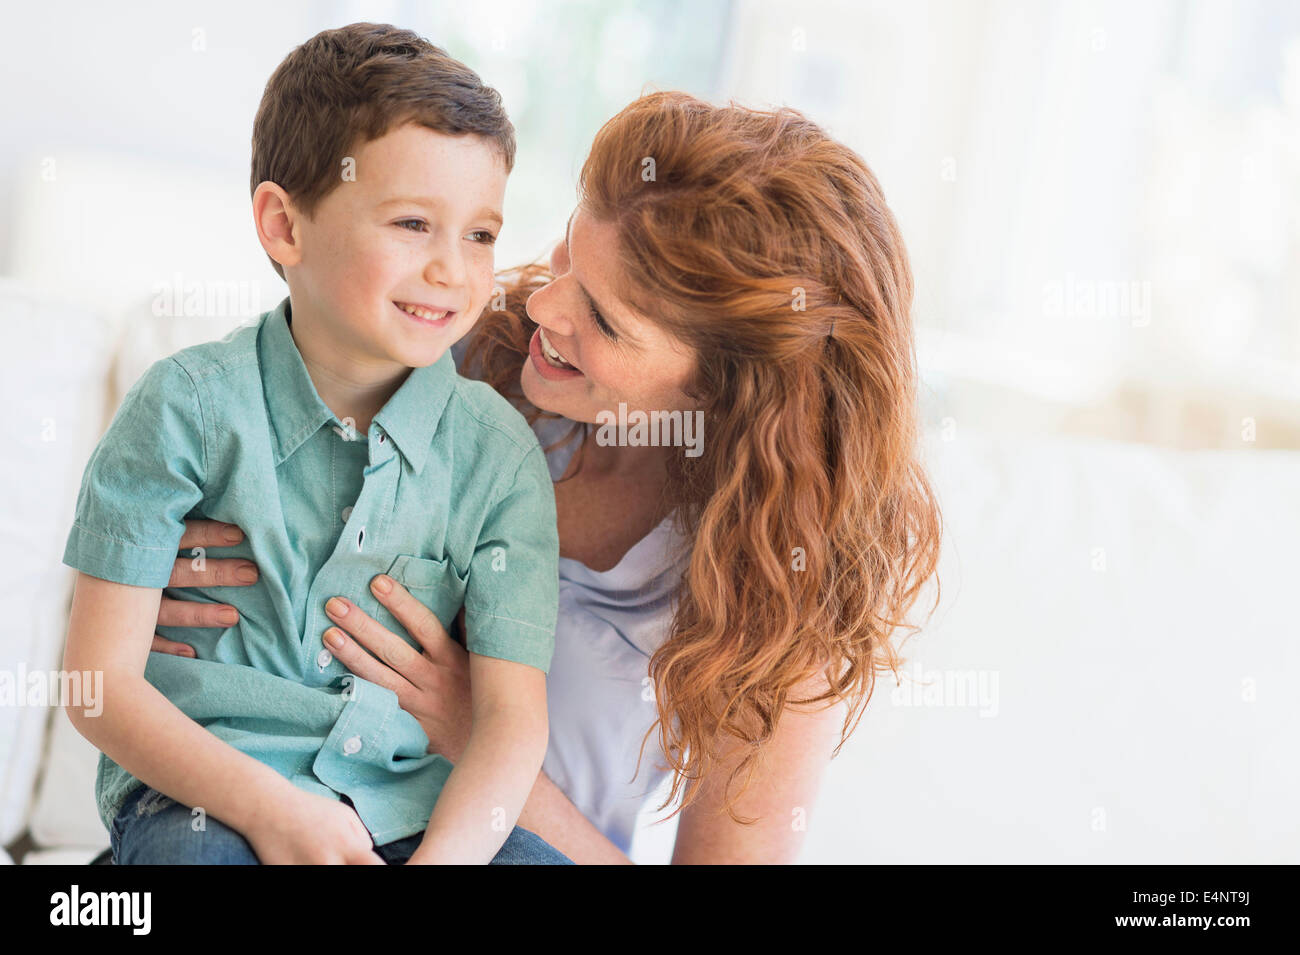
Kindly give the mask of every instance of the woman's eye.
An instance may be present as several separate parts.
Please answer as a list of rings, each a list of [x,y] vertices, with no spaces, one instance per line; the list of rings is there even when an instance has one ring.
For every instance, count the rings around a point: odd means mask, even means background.
[[[416,232],[423,231],[425,225],[424,220],[418,219],[407,219],[405,220],[401,220],[395,223],[398,227]],[[416,224],[416,228],[408,228],[408,224],[412,223]]]
[[[488,230],[477,230],[471,233],[474,241],[490,245],[495,243],[497,237]]]
[[[617,335],[612,328],[606,322],[603,317],[596,309],[593,304],[591,307],[591,314],[598,328],[605,336],[614,341],[618,340]]]

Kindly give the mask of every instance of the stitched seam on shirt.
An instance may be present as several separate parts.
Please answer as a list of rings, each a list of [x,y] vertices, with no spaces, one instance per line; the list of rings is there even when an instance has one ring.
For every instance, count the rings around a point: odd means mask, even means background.
[[[510,479],[508,489],[494,498],[491,505],[485,512],[490,515],[515,489],[518,483],[518,475],[531,454],[535,451],[541,453],[540,445],[535,443],[532,447],[526,450],[516,465]],[[545,469],[545,461],[543,456],[543,466]]]
[[[79,522],[74,521],[74,526],[85,534],[111,543],[125,545],[139,549],[164,552],[177,552],[177,549],[140,544],[130,540],[120,539],[100,534],[88,528]]]
[[[512,431],[504,427],[498,422],[488,418],[484,418],[479,415],[478,410],[462,393],[459,384],[453,394],[459,401],[464,411],[482,425],[507,437],[516,449],[525,451],[525,456],[532,446],[537,446],[537,440],[530,430],[529,434],[532,438],[531,444]]]
[[[515,448],[522,452],[513,470],[508,490],[493,497],[491,505],[486,509],[489,514],[506,498],[516,485],[519,473],[531,453],[535,450],[541,452],[541,447],[530,428],[528,432],[531,442],[522,440],[513,433],[494,421],[480,416],[477,409],[462,393],[463,384],[458,381],[452,394],[459,402],[462,409],[482,426],[507,437]],[[543,468],[547,467],[543,454]]]
[[[183,370],[195,386],[196,399],[198,403],[203,430],[204,476],[206,480],[208,450],[207,419],[212,418],[214,433],[220,432],[229,433],[229,429],[220,428],[215,417],[204,413],[203,402],[197,386],[199,382],[206,384],[212,379],[226,376],[247,366],[257,364],[256,341],[254,336],[254,352],[223,359],[204,358],[201,369],[191,369],[176,356],[170,358]]]
[[[199,412],[199,419],[203,460],[202,465],[202,481],[206,483],[208,471],[208,449],[206,417],[196,380],[190,372],[183,364],[172,357],[172,361],[183,371],[190,382],[195,402]]]
[[[505,500],[518,484],[518,475],[526,461],[533,452],[541,453],[540,445],[534,443],[533,447],[526,451],[516,467],[512,476],[508,491],[498,497],[488,509],[487,513],[491,514],[501,502]],[[510,622],[543,632],[553,637],[554,630],[524,621],[505,616],[474,609],[466,604],[465,609],[466,615],[472,614]]]
[[[324,425],[329,420],[322,417],[318,422],[303,425],[300,429],[289,438],[282,442],[283,447],[293,447],[293,452],[286,453],[285,460],[299,449],[303,443]]]
[[[250,364],[257,364],[257,354],[245,354],[229,358],[215,359],[208,358],[203,363],[210,367],[205,373],[195,373],[186,368],[186,371],[194,381],[206,381],[211,378],[218,377],[240,369]],[[174,361],[184,369],[186,367],[173,356]],[[257,343],[254,336],[254,349]]]
[[[549,629],[529,622],[506,616],[470,609],[467,605],[465,608],[467,616],[471,614],[478,616],[490,617],[490,618],[507,621],[531,628],[549,634],[554,633]]]

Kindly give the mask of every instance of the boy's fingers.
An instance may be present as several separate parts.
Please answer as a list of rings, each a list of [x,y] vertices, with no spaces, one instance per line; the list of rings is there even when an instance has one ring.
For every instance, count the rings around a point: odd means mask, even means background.
[[[195,654],[193,648],[185,644],[172,641],[155,634],[151,647],[151,651],[193,658]]]
[[[179,546],[181,548],[202,546],[207,547],[228,547],[243,541],[243,533],[237,526],[217,521],[216,520],[186,520],[185,527]]]
[[[379,575],[371,581],[371,591],[416,640],[419,645],[432,657],[442,650],[450,640],[448,633],[436,616],[430,609],[410,594],[404,586],[386,575]]]
[[[168,586],[173,587],[203,586],[208,587],[230,587],[247,586],[257,581],[259,574],[257,565],[251,561],[237,558],[204,559],[200,564],[201,569],[195,568],[196,558],[183,556],[175,560]]]
[[[163,597],[160,602],[157,625],[167,627],[216,628],[224,629],[237,623],[239,618],[238,612],[231,605],[203,603]]]

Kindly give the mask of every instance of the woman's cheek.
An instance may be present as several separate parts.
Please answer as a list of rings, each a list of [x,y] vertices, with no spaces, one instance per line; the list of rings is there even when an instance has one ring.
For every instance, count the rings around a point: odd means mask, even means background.
[[[589,390],[601,398],[613,402],[615,408],[618,401],[627,401],[627,395],[625,389],[628,379],[621,378],[618,370],[609,368],[605,363],[597,361],[583,368],[587,378]],[[629,401],[628,408],[634,407]]]

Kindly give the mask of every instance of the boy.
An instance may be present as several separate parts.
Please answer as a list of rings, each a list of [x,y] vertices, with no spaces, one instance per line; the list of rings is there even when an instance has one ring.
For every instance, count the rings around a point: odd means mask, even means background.
[[[509,838],[537,838],[513,826],[541,767],[547,743],[545,676],[554,647],[558,549],[553,492],[542,451],[522,416],[488,386],[458,378],[448,347],[470,330],[493,291],[493,251],[515,139],[498,97],[477,75],[413,33],[384,25],[356,24],[319,34],[289,54],[269,81],[254,123],[251,182],[257,235],[291,294],[256,324],[155,363],[132,389],[86,468],[64,561],[78,570],[64,666],[104,672],[104,706],[98,720],[68,707],[74,726],[102,751],[96,795],[118,862],[383,863],[489,862]],[[380,573],[401,582],[449,627],[463,602],[473,690],[472,735],[457,765],[427,750],[428,738],[391,691],[350,675],[326,649],[327,599],[336,594],[365,595],[357,605],[396,632],[405,633],[368,590]],[[197,660],[149,652],[157,611],[188,516],[237,524],[249,538],[220,555],[251,557],[262,577],[235,597],[240,619],[223,632],[170,628],[162,635],[194,645]],[[174,801],[183,824],[162,830],[163,808]],[[186,590],[191,599],[228,602],[224,593]],[[410,846],[399,858],[381,850],[401,841]]]

